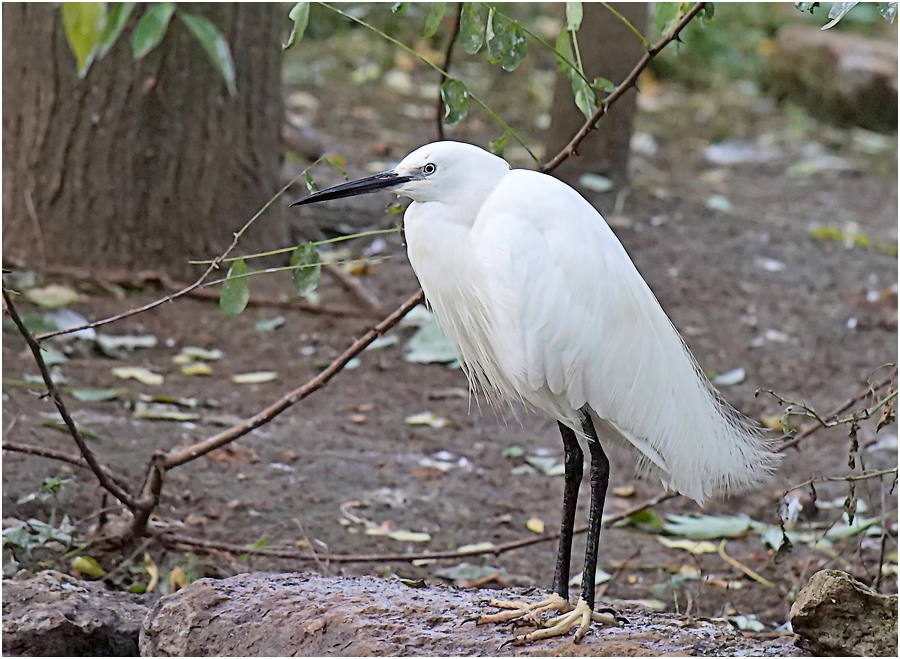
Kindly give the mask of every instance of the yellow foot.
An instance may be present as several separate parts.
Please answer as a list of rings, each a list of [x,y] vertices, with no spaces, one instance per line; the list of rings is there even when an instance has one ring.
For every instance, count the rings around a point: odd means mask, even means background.
[[[582,598],[573,609],[566,601],[567,609],[561,612],[562,614],[543,623],[544,628],[525,634],[516,636],[508,641],[508,643],[517,644],[532,642],[565,635],[572,629],[577,626],[578,628],[574,636],[574,643],[579,643],[586,633],[592,621],[603,624],[619,625],[621,620],[614,613],[593,611]],[[543,610],[547,610],[546,605]]]
[[[555,612],[561,614],[569,613],[574,608],[568,601],[554,592],[545,600],[532,604],[495,600],[490,600],[490,606],[508,610],[500,613],[482,616],[476,624],[506,623],[511,621],[530,622],[538,625],[543,624],[539,617],[546,612]]]

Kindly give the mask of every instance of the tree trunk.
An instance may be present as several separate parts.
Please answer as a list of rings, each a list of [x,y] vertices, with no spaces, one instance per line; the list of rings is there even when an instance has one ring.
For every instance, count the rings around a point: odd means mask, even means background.
[[[629,148],[636,105],[636,93],[629,90],[600,121],[597,128],[578,146],[578,156],[563,163],[553,174],[575,186],[580,174],[587,172],[598,173],[611,179],[617,190],[628,184]],[[625,78],[643,54],[642,44],[625,24],[599,3],[583,3],[583,22],[578,34],[578,41],[586,76],[589,80],[602,76],[617,85]],[[559,75],[555,83],[550,133],[548,139],[548,153],[554,154],[567,144],[586,119],[574,104],[571,84],[565,76]],[[610,3],[610,5],[630,21],[633,26],[643,34],[647,28],[648,3]]]
[[[206,16],[222,31],[233,53],[238,93],[233,99],[197,40],[175,15],[161,44],[141,61],[134,61],[129,38],[140,9],[106,58],[95,63],[84,80],[79,79],[65,36],[60,12],[54,4],[3,3],[3,260],[38,270],[53,265],[164,270],[177,277],[199,272],[188,259],[213,256],[230,243],[232,234],[280,188],[280,132],[283,116],[280,79],[283,8],[273,3],[185,5],[178,9]],[[246,249],[284,245],[287,231],[277,208],[246,234],[240,245]]]

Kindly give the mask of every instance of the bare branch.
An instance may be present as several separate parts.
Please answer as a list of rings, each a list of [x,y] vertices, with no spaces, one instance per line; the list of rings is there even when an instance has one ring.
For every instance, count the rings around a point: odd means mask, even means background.
[[[2,449],[4,451],[16,452],[59,461],[87,469],[91,469],[90,465],[82,458],[79,456],[58,451],[48,448],[13,442],[3,442]],[[126,479],[122,476],[114,473],[105,466],[100,466],[110,480],[120,486],[123,490],[127,489]]]
[[[127,531],[120,537],[115,540],[115,544],[124,544],[135,538],[141,537],[146,534],[147,526],[150,516],[158,504],[161,493],[165,471],[165,453],[161,451],[156,451],[151,458],[148,468],[147,476],[142,486],[138,509],[134,514],[133,519]]]
[[[230,443],[266,423],[299,401],[322,388],[354,357],[360,353],[373,341],[398,323],[406,314],[424,300],[424,294],[420,289],[401,305],[394,312],[356,341],[317,376],[298,388],[284,395],[273,404],[246,420],[220,433],[189,447],[171,452],[166,455],[164,468],[167,470],[188,462]]]
[[[9,313],[16,326],[28,344],[46,386],[49,394],[89,468],[93,471],[100,484],[131,510],[135,510],[137,503],[129,493],[115,481],[110,478],[106,469],[98,462],[69,413],[63,401],[59,390],[55,383],[41,354],[41,349],[35,338],[24,324],[5,285],[1,290]]]
[[[898,475],[898,467],[866,473],[859,475],[831,476],[820,476],[789,487],[785,491],[785,495],[789,492],[797,489],[804,488],[812,484],[816,484],[822,482],[855,482],[867,480],[892,474]]]
[[[380,317],[384,315],[384,310],[380,302],[374,294],[368,290],[356,279],[346,273],[339,265],[332,263],[325,263],[322,267],[342,288],[368,309],[370,313],[376,317]]]
[[[448,79],[448,73],[452,60],[452,55],[454,46],[460,30],[461,18],[463,3],[458,1],[453,26],[451,32],[445,51],[442,66],[440,86]],[[444,104],[439,88],[436,107],[436,124],[438,139],[445,140],[445,135],[443,123],[444,111]]]
[[[549,173],[570,157],[575,154],[578,146],[596,126],[597,122],[608,112],[610,107],[632,87],[636,85],[639,76],[657,54],[671,42],[676,39],[687,24],[703,10],[706,2],[698,2],[681,18],[669,34],[648,49],[641,59],[621,84],[606,97],[592,115],[576,133],[567,145],[555,156],[541,167],[542,172]]]
[[[887,377],[883,379],[874,385],[868,386],[863,390],[840,405],[834,410],[823,417],[819,416],[819,418],[824,420],[808,424],[794,435],[792,438],[787,438],[777,447],[777,451],[781,452],[788,448],[795,446],[806,437],[818,430],[824,427],[831,427],[825,420],[834,418],[846,412],[851,408],[869,395],[873,395],[893,382],[897,375],[896,370]]]
[[[120,314],[67,329],[44,333],[37,336],[35,340],[39,342],[52,337],[77,332],[85,329],[94,328],[121,320],[125,318],[145,312],[192,292],[199,288],[213,271],[219,268],[219,266],[236,247],[243,233],[278,199],[312,167],[320,161],[316,162],[306,168],[278,192],[252,217],[244,225],[240,230],[234,233],[232,242],[223,252],[211,261],[205,271],[191,284],[162,298]]]
[[[215,550],[259,555],[296,560],[323,561],[338,563],[383,562],[407,562],[415,560],[446,559],[464,558],[481,555],[499,555],[516,549],[557,539],[559,532],[543,534],[479,549],[469,550],[455,550],[439,552],[425,552],[402,554],[313,554],[292,548],[264,547],[260,548],[243,545],[205,540],[171,533],[162,533],[159,537],[160,543]],[[654,506],[663,501],[679,496],[674,493],[665,493],[656,496],[623,512],[603,518],[604,525],[613,524],[641,511]],[[575,528],[574,533],[579,534],[587,531],[587,524]]]

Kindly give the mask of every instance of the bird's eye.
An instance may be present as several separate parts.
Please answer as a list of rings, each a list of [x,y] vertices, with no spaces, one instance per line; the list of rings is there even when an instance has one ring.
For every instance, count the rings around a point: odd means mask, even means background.
[[[429,175],[433,174],[436,170],[436,166],[435,165],[431,163],[427,163],[423,168],[423,170],[422,170],[425,175]]]

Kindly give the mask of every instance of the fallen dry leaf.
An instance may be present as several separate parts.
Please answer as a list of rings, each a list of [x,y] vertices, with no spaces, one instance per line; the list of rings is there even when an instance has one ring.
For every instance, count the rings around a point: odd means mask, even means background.
[[[239,384],[257,384],[271,381],[276,379],[278,376],[277,372],[269,371],[261,371],[257,372],[251,372],[235,375],[231,377],[232,382]]]
[[[144,384],[156,386],[161,385],[164,380],[163,375],[151,371],[142,367],[129,367],[117,367],[112,369],[112,374],[122,379],[134,379]]]

